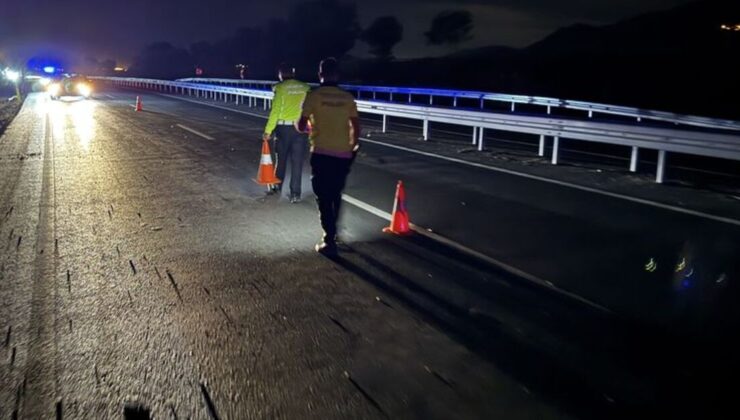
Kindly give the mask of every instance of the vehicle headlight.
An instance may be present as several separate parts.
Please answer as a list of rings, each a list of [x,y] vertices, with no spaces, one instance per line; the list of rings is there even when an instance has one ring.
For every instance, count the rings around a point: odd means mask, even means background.
[[[56,96],[60,93],[61,89],[61,85],[58,83],[52,83],[47,87],[47,91],[51,96]]]
[[[86,84],[82,83],[81,83],[77,85],[77,89],[78,93],[85,97],[90,96],[90,95],[92,91],[90,86]]]

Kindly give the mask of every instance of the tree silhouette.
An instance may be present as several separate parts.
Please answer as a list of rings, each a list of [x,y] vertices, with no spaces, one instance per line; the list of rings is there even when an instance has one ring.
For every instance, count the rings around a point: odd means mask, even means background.
[[[392,50],[395,45],[400,42],[403,36],[403,27],[396,17],[390,16],[384,16],[378,18],[367,28],[361,34],[360,39],[370,47],[370,53],[383,60],[392,58]]]
[[[451,44],[455,46],[472,38],[471,33],[473,26],[473,22],[471,12],[464,10],[456,10],[452,11],[444,11],[438,14],[433,20],[430,29],[425,34],[428,44],[435,45]]]
[[[259,26],[239,28],[233,35],[214,42],[197,42],[192,44],[188,51],[176,48],[167,43],[155,43],[143,49],[132,68],[131,74],[137,73],[150,77],[158,76],[191,75],[195,66],[202,68],[208,76],[233,76],[236,64],[248,65],[250,76],[264,78],[275,77],[276,68],[280,62],[290,62],[296,66],[300,75],[308,77],[315,76],[319,60],[331,56],[340,58],[353,48],[360,32],[357,18],[356,5],[338,0],[310,0],[295,5],[287,13],[286,18],[268,20]]]

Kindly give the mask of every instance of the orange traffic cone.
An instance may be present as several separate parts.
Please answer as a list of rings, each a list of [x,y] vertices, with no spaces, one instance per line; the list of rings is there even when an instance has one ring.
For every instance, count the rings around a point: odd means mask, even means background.
[[[135,111],[139,112],[142,111],[143,111],[143,104],[140,96],[137,96],[136,99]]]
[[[383,232],[388,232],[400,235],[406,235],[411,233],[410,224],[405,202],[405,190],[402,181],[399,180],[397,186],[390,226],[383,229]]]
[[[256,181],[259,185],[267,185],[268,187],[273,184],[277,184],[281,183],[281,180],[275,177],[275,168],[272,159],[268,142],[265,140],[263,141],[260,164]]]

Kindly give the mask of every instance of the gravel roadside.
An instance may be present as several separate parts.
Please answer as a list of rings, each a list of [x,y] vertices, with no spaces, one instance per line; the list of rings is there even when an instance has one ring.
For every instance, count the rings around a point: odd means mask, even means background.
[[[17,114],[21,106],[22,102],[15,100],[7,100],[7,97],[4,95],[0,97],[0,135],[2,135],[5,129],[10,123]]]

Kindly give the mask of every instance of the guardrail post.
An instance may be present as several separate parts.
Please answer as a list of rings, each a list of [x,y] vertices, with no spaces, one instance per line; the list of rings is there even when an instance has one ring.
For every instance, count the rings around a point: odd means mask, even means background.
[[[425,141],[428,140],[429,125],[429,121],[428,119],[424,119],[423,124],[423,138]]]
[[[549,104],[547,107],[547,114],[550,115],[551,113],[551,107]]]
[[[386,133],[387,125],[387,115],[385,114],[383,114],[382,123],[382,132],[385,133]]]
[[[664,179],[665,167],[665,161],[666,153],[663,149],[658,151],[658,156],[656,176],[656,183],[663,183]]]
[[[553,139],[553,146],[551,164],[556,165],[558,164],[559,141],[559,137],[557,136],[556,135]]]
[[[373,93],[373,100],[377,99],[376,94],[376,92],[375,91],[371,92]]]
[[[263,98],[263,110],[267,110],[267,99],[265,98]]]
[[[429,100],[429,104],[432,105],[433,105],[433,97],[434,96],[430,95]]]
[[[478,149],[478,151],[482,151],[483,150],[484,142],[484,127],[479,127]]]
[[[408,103],[411,103],[412,101],[412,95],[410,92],[408,98]]]
[[[457,97],[455,97],[457,96],[453,97],[453,107],[457,107]]]
[[[478,129],[478,127],[473,127],[472,141],[472,145],[475,145],[477,141]]]
[[[393,92],[390,92],[390,94],[389,101],[392,102],[393,100]]]
[[[240,96],[239,95],[235,95],[235,104],[238,105],[239,105],[240,100]]]
[[[482,96],[480,99],[480,109],[484,109],[484,99]]]
[[[633,146],[632,149],[631,153],[630,166],[630,172],[635,172],[637,171],[638,159],[638,150],[639,150],[637,146]]]
[[[545,150],[545,144],[546,138],[544,134],[541,134],[539,140],[539,145],[538,156],[544,156]]]
[[[512,102],[511,105],[511,112],[515,112],[515,102]]]
[[[592,118],[593,116],[593,110],[589,110],[588,113],[588,118]]]

